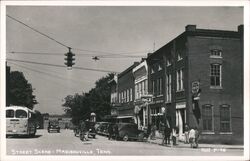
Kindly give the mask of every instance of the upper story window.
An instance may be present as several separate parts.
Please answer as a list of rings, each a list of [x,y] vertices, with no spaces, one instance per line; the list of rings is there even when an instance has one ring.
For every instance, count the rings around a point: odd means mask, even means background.
[[[210,52],[210,57],[213,58],[222,58],[222,50],[218,49],[211,49]]]
[[[221,87],[221,71],[222,65],[220,64],[211,64],[210,67],[210,86],[213,87]]]
[[[130,101],[134,101],[133,100],[132,87],[131,89],[130,87]]]
[[[166,64],[167,66],[171,66],[171,60],[169,59],[167,59]]]
[[[176,89],[177,91],[181,91],[185,89],[184,88],[183,81],[184,83],[183,78],[183,69],[179,69],[181,70],[177,70],[176,73],[176,82],[177,86]]]
[[[158,66],[158,71],[161,71],[162,69],[162,67],[160,63]]]
[[[166,77],[166,100],[167,102],[171,102],[171,74],[167,74]]]
[[[153,68],[152,66],[151,70],[151,74],[155,73],[154,69]]]
[[[183,59],[183,58],[180,52],[178,52],[177,55],[177,61],[179,61]]]

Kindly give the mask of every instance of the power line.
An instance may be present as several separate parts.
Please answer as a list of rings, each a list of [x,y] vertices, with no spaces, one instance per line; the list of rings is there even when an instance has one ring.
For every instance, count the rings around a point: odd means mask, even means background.
[[[8,59],[6,60],[9,61],[20,62],[34,64],[49,66],[57,67],[61,67],[65,68],[65,66],[63,65],[58,65],[46,63],[35,62],[22,60]],[[99,72],[112,73],[117,73],[119,72],[106,70],[98,69],[89,68],[81,67],[74,67],[74,69],[84,70],[93,71]]]
[[[141,52],[126,52],[118,53],[106,52],[102,51],[90,50],[77,48],[71,47],[53,38],[47,34],[44,33],[38,30],[33,27],[32,27],[17,19],[9,15],[6,16],[13,20],[21,24],[38,33],[46,37],[51,40],[56,42],[57,43],[69,49],[70,47],[73,50],[82,51],[95,53],[104,54],[109,54],[105,56],[116,55],[122,55],[126,54],[139,53],[145,53],[145,51]],[[99,56],[101,56],[100,54]]]
[[[11,64],[18,66],[22,68],[27,69],[31,71],[36,72],[40,74],[46,74],[44,75],[50,76],[63,80],[66,78],[58,75],[55,75],[54,73],[57,73],[55,71],[51,71],[53,72],[53,75],[52,73],[46,72],[32,68],[30,68],[26,66],[14,63],[15,62],[8,62]],[[78,79],[78,81],[74,79],[70,78],[72,79],[68,79],[75,82],[76,83],[80,83]],[[58,72],[57,74],[59,74]]]
[[[12,52],[8,52],[6,53],[15,54],[23,54],[38,55],[46,55],[51,56],[49,55],[54,56],[60,56],[64,53],[55,53],[39,52],[35,52],[19,51],[10,51]],[[110,53],[109,55],[100,55],[97,57],[104,58],[140,58],[143,56],[137,55],[117,55],[113,54],[113,57]],[[88,57],[95,56],[97,55],[89,54],[78,54],[78,56],[83,56],[86,57],[84,56]]]
[[[53,41],[54,41],[59,44],[67,48],[71,48],[70,47],[58,41],[51,37],[46,34],[45,34],[30,26],[16,19],[11,16],[8,15],[6,16],[17,22],[25,26],[38,33],[48,38]]]
[[[24,69],[28,70],[41,74],[52,76],[54,77],[63,80],[61,79],[66,79],[59,76],[53,75],[52,74],[37,70],[23,66],[12,62],[9,62],[9,63],[18,67],[20,67]],[[52,81],[52,82],[57,84],[60,82],[56,81]],[[66,87],[63,83],[62,85],[66,88]],[[75,80],[72,81],[77,82]],[[77,83],[79,83],[78,81]],[[71,89],[73,89],[72,87]]]

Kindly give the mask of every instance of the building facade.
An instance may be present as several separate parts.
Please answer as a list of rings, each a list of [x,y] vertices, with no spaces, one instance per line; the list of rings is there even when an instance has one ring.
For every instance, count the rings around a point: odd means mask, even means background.
[[[134,101],[135,97],[135,91],[134,80],[133,71],[132,73],[133,68],[139,64],[140,63],[136,62],[124,71],[119,74],[118,75],[118,82],[117,86],[118,96],[118,102],[120,105],[121,106],[117,106],[117,118],[118,122],[133,122],[136,120],[135,117]]]
[[[218,142],[231,143],[235,142],[239,143],[243,143],[243,26],[239,26],[237,31],[225,31],[217,30],[197,29],[195,25],[188,25],[183,33],[158,50],[148,56],[147,60],[148,64],[148,84],[149,92],[153,94],[153,100],[150,104],[150,123],[155,124],[159,130],[161,122],[169,123],[171,127],[177,127],[179,134],[179,138],[183,140],[184,126],[186,123],[191,127],[198,127],[201,132],[201,140],[209,142],[213,141]]]
[[[146,101],[145,98],[148,97],[148,72],[147,61],[144,59],[142,59],[141,63],[133,69],[134,81],[134,91],[135,97],[134,101],[135,111],[134,109],[135,115],[135,122],[138,126],[138,128],[143,129],[147,128],[148,124],[148,106]]]

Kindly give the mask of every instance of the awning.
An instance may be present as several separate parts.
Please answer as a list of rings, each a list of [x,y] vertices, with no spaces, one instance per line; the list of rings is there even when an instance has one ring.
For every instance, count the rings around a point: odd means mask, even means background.
[[[117,116],[117,119],[128,118],[132,118],[134,116]]]

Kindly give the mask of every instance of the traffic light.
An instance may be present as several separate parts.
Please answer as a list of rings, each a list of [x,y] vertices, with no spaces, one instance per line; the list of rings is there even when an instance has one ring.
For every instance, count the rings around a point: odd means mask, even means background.
[[[69,52],[63,55],[65,55],[66,56],[65,61],[66,59],[65,66],[66,64],[68,68],[71,69],[72,67],[75,63],[74,62],[75,58],[73,57],[76,55],[71,52],[71,48],[69,48]]]

